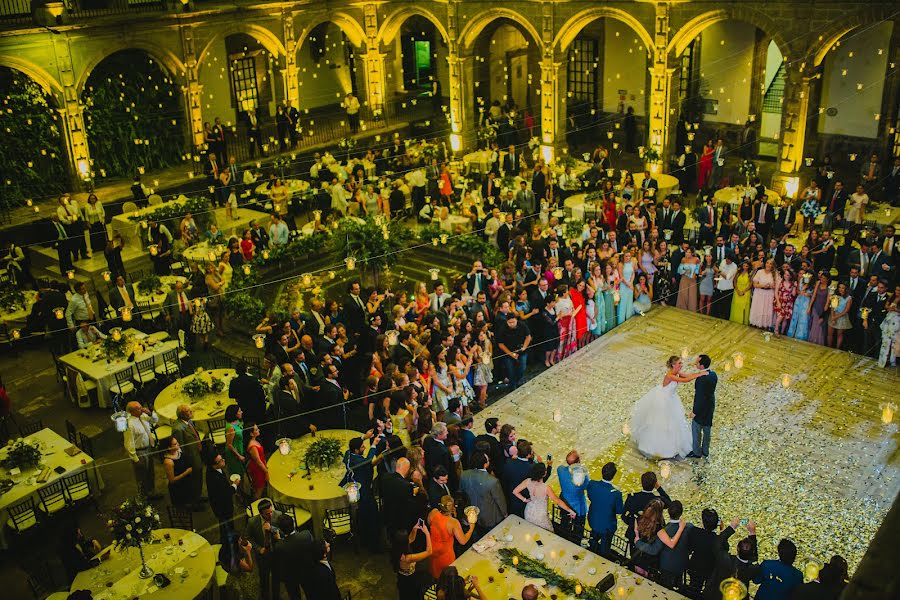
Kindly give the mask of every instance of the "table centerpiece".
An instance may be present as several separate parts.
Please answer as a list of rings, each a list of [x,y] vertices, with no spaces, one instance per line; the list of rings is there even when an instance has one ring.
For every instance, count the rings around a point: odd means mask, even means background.
[[[153,576],[153,571],[146,563],[143,551],[143,545],[152,542],[152,531],[160,527],[160,516],[143,498],[133,498],[124,502],[114,509],[107,525],[112,534],[117,551],[129,547],[138,547],[142,566],[138,574],[140,578],[145,579]]]
[[[23,471],[37,467],[41,461],[43,456],[40,449],[37,444],[21,439],[15,442],[10,441],[10,446],[8,450],[6,458],[2,461],[3,466],[9,470],[17,468]]]
[[[304,460],[308,467],[318,467],[324,469],[329,467],[339,460],[343,454],[342,445],[340,441],[333,438],[323,437],[313,441],[307,449],[304,458]]]

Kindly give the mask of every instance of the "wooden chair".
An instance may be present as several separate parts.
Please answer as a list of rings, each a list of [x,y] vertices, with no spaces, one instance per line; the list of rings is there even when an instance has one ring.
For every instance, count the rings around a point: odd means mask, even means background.
[[[75,474],[62,479],[65,490],[66,500],[70,505],[77,506],[89,502],[93,504],[95,509],[99,510],[98,502],[94,496],[88,472],[83,470]]]
[[[611,546],[610,550],[614,557],[616,562],[623,564],[628,560],[629,548],[627,540],[623,537],[614,534],[611,541]]]
[[[340,538],[344,537],[348,539],[352,538],[353,533],[351,526],[351,514],[349,508],[343,508],[339,509],[327,510],[323,522],[324,528],[329,531],[336,538]]]
[[[68,441],[73,444],[78,445],[78,434],[76,429],[74,425],[66,418],[65,423],[67,437]]]
[[[56,583],[53,577],[53,571],[49,563],[42,561],[27,561],[20,564],[20,568],[26,575],[27,582],[35,600],[49,600],[53,595],[57,588]]]
[[[273,500],[273,505],[275,509],[289,516],[294,520],[295,526],[297,529],[306,528],[310,528],[312,523],[312,514],[301,508],[288,504],[284,504]]]
[[[166,351],[162,354],[160,364],[157,364],[155,368],[155,373],[161,377],[172,378],[181,376],[181,366],[178,354],[178,350],[175,349]]]
[[[19,427],[20,433],[23,437],[36,433],[44,428],[42,420],[38,419],[39,420],[32,421],[25,423]]]
[[[115,373],[115,377],[116,383],[110,387],[110,392],[116,397],[121,400],[126,396],[135,392],[136,389],[132,381],[134,366],[129,366],[128,368],[120,372]]]
[[[95,381],[89,380],[84,380],[82,374],[66,365],[65,370],[66,374],[65,379],[65,383],[68,397],[73,404],[77,404],[81,408],[89,408],[91,404],[90,392],[97,390],[97,385]]]
[[[437,600],[437,591],[436,584],[434,584],[429,587],[426,590],[423,597],[423,600]]]
[[[133,381],[137,382],[142,388],[156,379],[155,366],[155,356],[150,356],[149,358],[136,362],[133,371]]]
[[[78,432],[79,440],[78,445],[83,452],[92,458],[95,458],[95,455],[93,447],[93,440],[82,432]]]
[[[171,506],[167,507],[167,510],[171,528],[193,531],[193,514],[192,510]]]
[[[58,480],[39,489],[38,494],[40,501],[39,507],[45,515],[50,516],[55,514],[63,509],[67,507],[65,492],[65,487],[62,480]]]
[[[122,208],[123,214],[128,214],[134,212],[138,210],[137,204],[132,201],[127,201],[123,203]]]
[[[34,498],[27,498],[8,508],[9,517],[5,525],[19,534],[25,533],[37,525],[37,516]]]

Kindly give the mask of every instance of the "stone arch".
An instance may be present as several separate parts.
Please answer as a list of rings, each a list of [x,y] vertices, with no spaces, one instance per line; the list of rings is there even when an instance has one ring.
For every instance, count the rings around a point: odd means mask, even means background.
[[[223,40],[231,35],[241,33],[247,34],[255,39],[271,54],[277,57],[286,55],[286,51],[284,45],[279,38],[268,29],[259,25],[237,22],[231,22],[223,28],[218,30],[215,34],[206,44],[198,57],[198,65],[202,65],[213,44],[220,40]]]
[[[742,21],[754,26],[761,30],[774,41],[785,57],[788,56],[791,46],[782,34],[782,28],[769,18],[761,13],[750,9],[721,9],[705,12],[686,22],[681,28],[671,39],[667,48],[667,53],[673,53],[676,57],[681,55],[693,39],[697,37],[703,30],[715,23],[723,21]]]
[[[77,94],[80,98],[88,79],[96,67],[105,59],[118,52],[128,50],[142,50],[149,56],[163,65],[172,77],[180,76],[184,72],[185,66],[179,57],[169,50],[152,42],[141,40],[127,40],[121,44],[97,54],[87,61],[78,79],[76,86]]]
[[[471,52],[477,38],[491,22],[501,18],[506,18],[522,28],[530,37],[532,42],[536,44],[539,50],[543,52],[543,43],[540,34],[531,22],[515,11],[504,8],[492,8],[477,15],[465,26],[459,35],[458,41],[461,50],[466,53]]]
[[[40,86],[47,93],[55,97],[58,103],[63,93],[63,88],[59,82],[42,68],[28,61],[23,60],[17,57],[6,55],[0,55],[0,66],[5,66],[20,72],[27,76]]]
[[[413,5],[408,5],[396,11],[386,18],[382,24],[376,36],[376,45],[379,46],[383,43],[393,41],[400,31],[402,26],[408,18],[417,15],[423,17],[433,24],[435,28],[440,34],[445,42],[449,42],[449,35],[443,23],[431,12],[423,8]]]
[[[365,31],[358,21],[346,13],[340,12],[336,12],[321,15],[305,25],[297,39],[297,52],[302,47],[312,31],[321,24],[331,22],[338,26],[354,47],[362,47],[366,40],[366,36]]]
[[[615,19],[628,25],[638,36],[649,53],[653,51],[653,38],[638,19],[623,10],[603,6],[583,10],[566,21],[559,30],[553,42],[554,48],[558,48],[560,52],[564,52],[586,26],[595,20],[603,18]]]
[[[889,14],[888,7],[872,7],[836,21],[811,44],[807,56],[808,61],[811,57],[814,68],[820,66],[831,49],[843,38],[849,33],[863,27],[867,28],[879,24],[885,20],[892,20],[893,15]],[[894,19],[894,28],[900,27],[900,21]]]

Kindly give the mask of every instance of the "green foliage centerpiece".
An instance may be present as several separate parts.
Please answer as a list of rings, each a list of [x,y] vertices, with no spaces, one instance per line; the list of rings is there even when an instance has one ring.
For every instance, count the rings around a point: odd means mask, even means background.
[[[757,176],[758,170],[756,165],[753,161],[745,159],[739,167],[739,171],[745,178],[747,187],[749,187],[752,179]]]
[[[115,545],[118,550],[130,547],[137,547],[140,553],[142,567],[139,573],[140,578],[149,578],[154,574],[144,560],[143,545],[152,542],[152,531],[160,527],[160,517],[153,507],[141,498],[134,498],[126,501],[113,510],[107,525],[112,535]]]
[[[208,382],[202,375],[202,368],[194,376],[182,385],[182,390],[186,395],[192,399],[196,399],[211,393],[218,393],[224,390],[224,381],[220,378],[214,375],[210,374]]]
[[[117,339],[112,335],[108,335],[103,341],[103,348],[108,359],[121,358],[125,357],[127,352],[126,340],[125,336],[122,336]]]
[[[513,568],[520,574],[529,579],[543,579],[548,586],[555,587],[570,596],[577,596],[583,600],[610,600],[608,594],[601,592],[574,579],[566,577],[543,562],[525,554],[514,548],[500,548],[497,553],[503,564]]]
[[[343,451],[341,442],[335,438],[324,437],[314,440],[307,449],[304,458],[307,467],[314,467],[325,468],[329,467],[339,460],[343,456]]]
[[[42,458],[42,454],[39,447],[35,444],[31,442],[23,440],[19,440],[12,445],[9,449],[6,457],[3,461],[3,466],[8,469],[18,468],[23,471],[36,467],[40,462]]]
[[[350,257],[372,269],[375,285],[378,285],[378,272],[396,263],[402,252],[414,238],[413,231],[398,220],[386,222],[377,218],[368,217],[363,221],[349,218],[341,220],[332,238],[334,251],[341,256]]]
[[[162,289],[162,282],[159,276],[155,274],[150,274],[141,279],[137,284],[138,291],[145,295],[148,295]]]
[[[26,303],[25,294],[19,289],[9,284],[0,287],[0,309],[10,312],[14,312],[20,308],[26,308]]]

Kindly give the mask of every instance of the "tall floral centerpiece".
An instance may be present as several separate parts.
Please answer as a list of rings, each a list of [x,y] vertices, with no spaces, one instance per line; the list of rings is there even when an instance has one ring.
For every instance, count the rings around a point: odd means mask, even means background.
[[[752,180],[757,174],[758,170],[756,165],[753,161],[745,159],[741,164],[739,168],[739,172],[745,177],[747,187],[749,188]]]
[[[117,549],[132,547],[138,548],[142,566],[139,572],[140,577],[145,579],[153,576],[153,571],[146,563],[143,551],[143,545],[149,543],[152,539],[152,531],[160,527],[160,516],[143,498],[134,498],[126,501],[113,510],[112,514],[107,524],[112,535]]]

